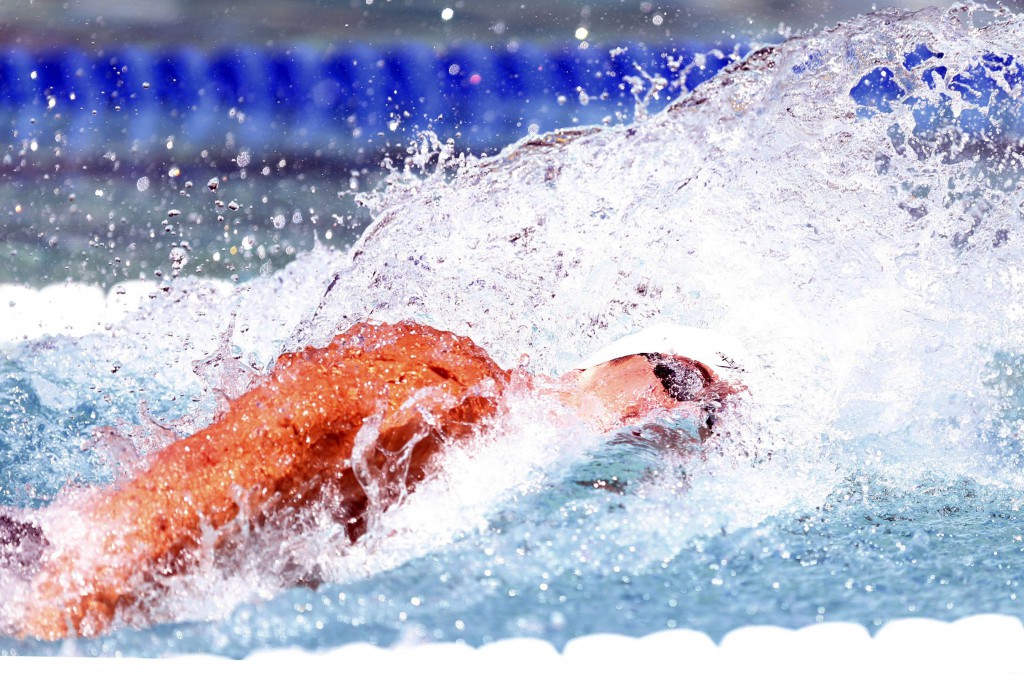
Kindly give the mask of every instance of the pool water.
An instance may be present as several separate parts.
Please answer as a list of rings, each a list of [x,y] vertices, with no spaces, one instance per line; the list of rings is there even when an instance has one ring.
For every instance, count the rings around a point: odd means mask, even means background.
[[[745,343],[746,392],[703,448],[687,445],[685,422],[671,419],[603,437],[528,394],[512,394],[507,416],[455,448],[442,474],[378,517],[366,538],[346,547],[335,524],[307,531],[255,530],[231,560],[211,560],[181,577],[153,610],[159,624],[59,645],[0,638],[3,653],[157,654],[207,652],[238,656],[269,646],[324,648],[359,640],[382,644],[462,640],[474,645],[514,636],[536,636],[560,646],[575,636],[605,632],[640,635],[678,626],[698,629],[716,638],[741,625],[768,624],[792,627],[844,619],[875,629],[905,615],[949,620],[988,611],[1024,617],[1018,592],[1024,569],[1021,517],[1021,347],[1024,336],[1021,218],[1022,72],[1016,60],[1024,25],[1013,15],[961,5],[948,10],[870,15],[754,53],[663,112],[633,124],[525,141],[494,158],[452,163],[425,177],[399,176],[370,199],[375,219],[351,250],[317,246],[284,268],[229,287],[182,274],[141,312],[95,335],[8,344],[0,364],[0,464],[3,504],[23,507],[44,504],[67,484],[109,481],[119,468],[118,457],[104,444],[81,445],[97,425],[121,426],[144,450],[207,423],[232,377],[192,366],[218,352],[225,363],[265,370],[279,353],[319,343],[358,319],[412,319],[470,336],[503,364],[551,375],[623,333],[664,320],[725,330]],[[327,580],[315,589],[282,586],[276,564],[304,564]]]

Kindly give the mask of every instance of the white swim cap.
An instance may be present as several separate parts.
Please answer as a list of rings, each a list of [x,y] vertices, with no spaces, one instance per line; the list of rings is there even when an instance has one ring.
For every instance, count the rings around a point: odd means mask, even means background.
[[[727,381],[739,381],[744,371],[743,364],[749,360],[741,343],[735,338],[712,330],[669,324],[657,324],[621,338],[599,350],[577,365],[575,369],[583,370],[621,357],[645,353],[656,353],[678,355],[701,363],[711,368],[718,377]]]

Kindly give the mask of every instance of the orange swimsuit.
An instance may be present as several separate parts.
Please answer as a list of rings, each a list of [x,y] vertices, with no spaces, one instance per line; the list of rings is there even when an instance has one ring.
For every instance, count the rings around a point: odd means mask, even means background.
[[[265,381],[232,402],[229,410],[205,429],[173,443],[156,455],[148,468],[129,482],[100,490],[81,510],[82,527],[92,527],[99,542],[94,561],[84,562],[76,550],[51,548],[33,582],[34,603],[25,619],[24,634],[49,639],[64,637],[69,628],[86,636],[104,630],[119,607],[138,606],[140,583],[183,570],[199,547],[204,526],[220,529],[244,512],[259,521],[278,511],[299,508],[315,499],[332,498],[353,539],[362,533],[367,507],[386,507],[426,475],[430,462],[448,440],[467,435],[480,420],[494,415],[510,375],[469,339],[410,322],[393,325],[358,324],[335,338],[329,346],[283,355]]]

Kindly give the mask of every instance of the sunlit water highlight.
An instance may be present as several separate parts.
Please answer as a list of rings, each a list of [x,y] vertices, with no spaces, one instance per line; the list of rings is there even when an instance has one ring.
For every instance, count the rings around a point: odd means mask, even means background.
[[[182,278],[139,314],[96,336],[36,340],[6,348],[0,397],[3,503],[19,506],[43,504],[66,483],[108,480],[119,467],[99,450],[79,450],[92,427],[130,423],[141,445],[159,445],[163,425],[187,433],[211,419],[223,389],[250,366],[263,369],[282,351],[320,343],[356,320],[412,319],[471,336],[507,367],[521,362],[540,375],[563,371],[592,349],[646,324],[665,320],[723,330],[744,341],[747,394],[699,456],[679,449],[674,421],[603,438],[584,432],[566,412],[517,396],[507,417],[458,448],[443,474],[378,519],[367,538],[349,548],[331,523],[307,532],[254,531],[235,559],[209,562],[179,580],[155,613],[164,623],[142,631],[121,629],[99,639],[50,646],[4,639],[4,651],[153,654],[200,651],[238,655],[270,645],[321,647],[359,640],[383,643],[462,639],[474,645],[509,636],[539,636],[559,645],[576,635],[605,632],[640,635],[670,627],[695,627],[717,638],[736,626],[765,623],[793,627],[825,620],[849,620],[874,628],[893,618],[912,615],[948,619],[989,611],[1022,616],[1018,587],[1024,573],[1020,451],[1021,258],[1021,72],[1016,61],[1024,30],[1021,19],[970,8],[857,18],[833,30],[756,53],[667,110],[633,125],[525,141],[493,159],[452,166],[428,178],[396,175],[388,192],[371,197],[378,217],[349,255],[318,248],[280,272],[235,289]],[[331,581],[317,589],[280,587],[287,565],[312,567]],[[226,366],[196,377],[192,363],[219,351]]]

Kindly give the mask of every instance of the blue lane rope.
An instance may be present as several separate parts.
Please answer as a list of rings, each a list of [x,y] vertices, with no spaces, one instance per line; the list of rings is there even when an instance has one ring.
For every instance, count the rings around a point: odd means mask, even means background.
[[[352,43],[325,51],[301,44],[278,50],[241,46],[206,53],[194,47],[119,47],[90,54],[71,48],[32,53],[18,47],[0,48],[0,154],[5,164],[87,161],[106,155],[139,162],[155,157],[194,161],[203,156],[233,156],[240,151],[346,162],[373,161],[388,147],[401,147],[415,138],[418,131],[431,130],[443,140],[454,136],[458,150],[492,152],[531,131],[632,120],[635,100],[628,78],[644,72],[673,84],[650,106],[654,112],[685,89],[691,90],[746,53],[741,46],[675,45],[555,46],[520,45],[514,49],[468,43],[441,50],[415,43],[387,46]],[[953,129],[980,143],[1000,133],[1016,138],[1024,136],[1024,107],[1015,87],[1024,86],[1024,71],[1012,55],[984,54],[966,72],[949,72],[943,55],[922,43],[897,63],[868,70],[849,93],[861,118],[892,113],[910,105],[915,125],[902,131],[921,140]],[[821,57],[812,54],[793,73],[815,76]],[[913,92],[923,84],[933,89],[942,82],[946,92],[925,101]],[[959,111],[956,99],[968,106]]]
[[[142,159],[150,155],[197,157],[204,151],[224,155],[240,150],[339,159],[376,156],[387,144],[404,145],[421,130],[432,130],[442,139],[455,136],[459,150],[493,151],[533,130],[541,132],[563,127],[629,120],[633,117],[634,95],[624,77],[640,75],[638,69],[691,89],[745,53],[740,47],[618,45],[614,50],[597,46],[541,47],[525,43],[513,49],[470,43],[438,51],[426,45],[405,43],[399,46],[346,45],[323,52],[301,45],[278,50],[245,46],[205,53],[191,47],[148,48],[125,46],[90,54],[71,48],[34,53],[18,48],[0,49],[0,151],[39,152],[67,160],[109,155]],[[677,86],[663,91],[653,107],[659,109],[683,90]]]

